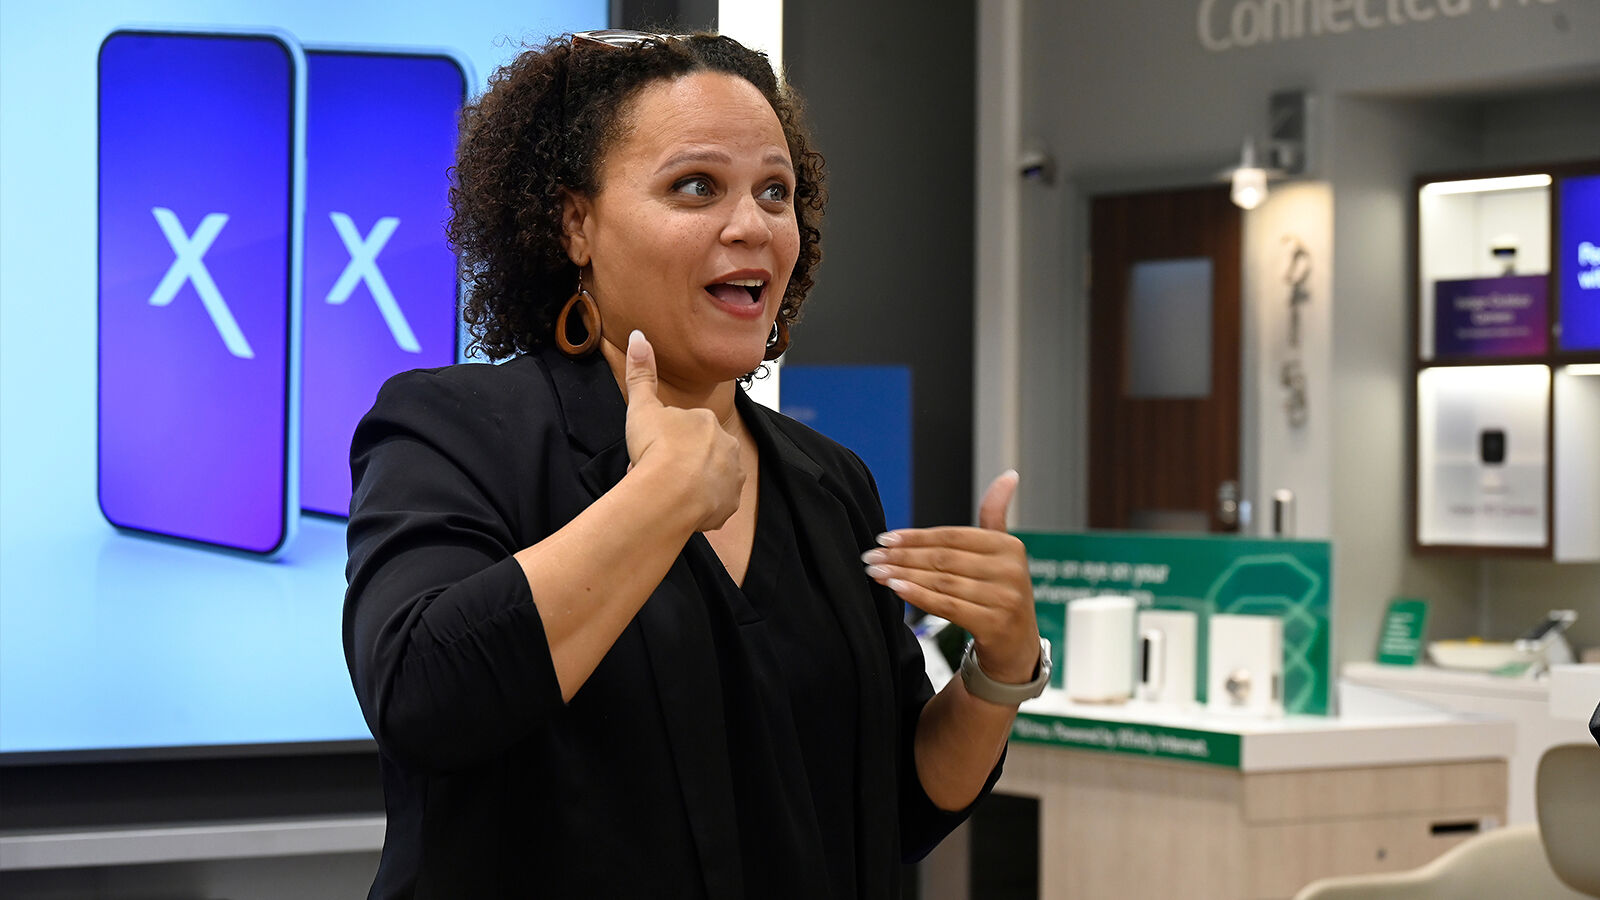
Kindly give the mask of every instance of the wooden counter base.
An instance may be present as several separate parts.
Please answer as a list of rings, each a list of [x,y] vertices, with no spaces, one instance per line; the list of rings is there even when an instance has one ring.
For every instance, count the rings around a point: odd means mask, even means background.
[[[1404,870],[1426,863],[1448,848],[1505,819],[1507,774],[1503,758],[1354,768],[1253,772],[1013,741],[998,791],[1040,800],[1040,897],[1082,900],[1169,897],[1224,900],[1288,898],[1312,880],[1326,876]]]

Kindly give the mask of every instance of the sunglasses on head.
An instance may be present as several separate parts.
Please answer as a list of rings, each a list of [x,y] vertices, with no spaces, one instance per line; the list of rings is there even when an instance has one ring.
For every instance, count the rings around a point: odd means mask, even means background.
[[[672,40],[686,40],[693,36],[686,34],[672,35],[622,29],[605,29],[573,33],[571,43],[574,47],[580,44],[626,49],[652,43],[665,43]]]

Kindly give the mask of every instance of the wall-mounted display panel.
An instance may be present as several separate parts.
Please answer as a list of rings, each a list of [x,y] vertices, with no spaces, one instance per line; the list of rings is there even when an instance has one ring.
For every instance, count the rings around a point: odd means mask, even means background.
[[[1418,374],[1418,542],[1423,545],[1467,545],[1540,548],[1548,544],[1548,416],[1551,381],[1550,368],[1540,365],[1426,368]]]
[[[1551,175],[1528,175],[1432,182],[1419,191],[1419,357],[1424,360],[1511,357],[1543,354],[1549,349],[1550,303],[1548,284]]]
[[[1564,561],[1600,561],[1600,395],[1583,374],[1600,358],[1600,160],[1516,170],[1418,178],[1415,311],[1417,325],[1414,549],[1532,556]]]
[[[1560,348],[1565,351],[1600,351],[1600,174],[1563,178],[1559,184],[1557,229],[1559,244],[1556,255]]]
[[[204,492],[221,504],[240,503],[252,486],[279,500],[289,487],[277,482],[310,447],[282,446],[296,418],[283,416],[296,336],[278,324],[271,344],[244,304],[266,282],[244,258],[272,248],[278,281],[304,259],[306,328],[337,328],[303,336],[322,364],[299,372],[301,389],[341,406],[301,424],[346,418],[383,376],[378,366],[440,365],[454,358],[448,317],[456,288],[441,238],[454,104],[485,89],[489,76],[529,39],[609,24],[605,0],[508,0],[449,6],[406,0],[382,8],[308,0],[250,3],[109,0],[105,2],[6,4],[0,38],[0,360],[0,764],[126,756],[321,748],[370,739],[345,670],[340,634],[345,555],[343,522],[288,510],[292,536],[273,560],[194,542],[216,537],[150,520],[189,494],[205,463],[235,461],[210,433],[244,441],[244,430],[267,422],[277,454],[268,484],[207,485]],[[318,63],[276,80],[230,77],[188,81],[181,115],[171,117],[161,60],[143,51],[180,42],[106,38],[133,25],[154,32],[275,35],[311,52],[356,50],[360,71],[332,72]],[[284,157],[274,169],[229,151],[250,104],[285,97],[290,86],[305,87],[311,120],[305,153],[291,153],[283,128],[247,147]],[[407,85],[408,128],[384,132],[361,119]],[[333,460],[323,510],[339,512],[349,486],[337,435],[321,447]],[[271,406],[226,373],[276,363]],[[184,535],[185,542],[115,528],[102,512],[96,478],[111,475],[116,523]],[[119,475],[132,445],[165,465],[160,478]],[[251,414],[223,429],[197,411],[218,397]],[[294,246],[291,181],[305,178],[304,246]],[[179,62],[239,45],[232,39],[185,44]],[[354,367],[369,381],[334,388],[327,381]],[[270,551],[279,522],[263,540],[231,541],[234,546]],[[246,519],[236,505],[216,519],[232,529]],[[424,309],[410,305],[425,284],[432,299]],[[271,121],[289,123],[289,105],[279,102]],[[243,203],[221,188],[258,190]],[[109,353],[114,364],[97,375],[96,356]],[[97,408],[123,416],[102,425]],[[122,255],[102,269],[100,251]]]
[[[1553,431],[1555,484],[1559,486],[1553,497],[1555,530],[1553,552],[1554,560],[1562,562],[1589,562],[1600,560],[1600,364],[1575,364],[1556,368],[1553,377]]]

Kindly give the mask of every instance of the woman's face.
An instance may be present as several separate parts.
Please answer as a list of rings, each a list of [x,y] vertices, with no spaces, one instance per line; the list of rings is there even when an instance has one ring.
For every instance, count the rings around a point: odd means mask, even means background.
[[[569,198],[564,220],[569,256],[584,269],[583,281],[601,309],[605,342],[621,350],[632,329],[641,329],[654,346],[661,378],[684,387],[713,385],[749,372],[758,366],[799,252],[799,233],[793,202],[795,175],[782,128],[772,108],[754,85],[733,75],[701,72],[644,86],[625,115],[623,133],[600,164],[598,193]]]

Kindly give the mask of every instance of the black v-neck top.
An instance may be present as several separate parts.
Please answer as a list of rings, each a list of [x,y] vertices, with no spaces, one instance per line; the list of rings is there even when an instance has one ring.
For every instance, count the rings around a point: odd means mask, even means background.
[[[790,501],[771,472],[772,452],[762,446],[756,529],[743,588],[735,584],[708,542],[699,534],[691,543],[690,566],[708,604],[723,690],[723,705],[745,884],[749,897],[819,899],[856,897],[855,821],[856,673],[841,627],[797,543]]]

